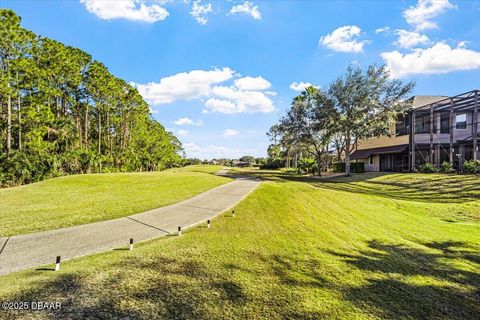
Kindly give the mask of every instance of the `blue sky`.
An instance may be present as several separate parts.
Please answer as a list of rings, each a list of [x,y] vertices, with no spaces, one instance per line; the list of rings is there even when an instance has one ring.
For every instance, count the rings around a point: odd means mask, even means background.
[[[322,87],[343,73],[349,64],[365,67],[372,63],[387,64],[393,77],[416,81],[415,95],[455,95],[480,87],[480,1],[425,0],[421,1],[334,1],[187,1],[149,0],[99,1],[94,0],[68,1],[20,1],[0,0],[0,6],[14,9],[22,18],[22,25],[37,33],[85,50],[104,63],[113,74],[135,84],[150,105],[154,117],[178,136],[184,145],[187,155],[201,158],[236,157],[246,154],[265,156],[269,141],[265,133],[279,118],[305,82]]]

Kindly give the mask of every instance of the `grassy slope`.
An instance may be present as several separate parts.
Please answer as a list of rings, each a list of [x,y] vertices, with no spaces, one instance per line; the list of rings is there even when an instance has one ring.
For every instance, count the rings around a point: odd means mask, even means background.
[[[112,219],[175,203],[229,181],[229,179],[208,174],[219,170],[221,166],[193,166],[180,169],[173,169],[160,172],[136,173],[76,175],[61,177],[23,186],[5,189],[0,189],[0,237],[52,229]]]
[[[236,218],[225,216],[214,221],[212,230],[199,227],[180,237],[169,237],[140,244],[134,251],[114,251],[66,262],[61,272],[25,271],[1,277],[0,300],[32,300],[63,301],[62,311],[50,314],[79,320],[93,315],[106,317],[211,319],[240,318],[273,319],[277,318],[408,319],[477,319],[480,312],[480,223],[479,178],[474,178],[415,175],[362,176],[370,179],[340,178],[326,182],[314,180],[308,183],[298,181],[304,177],[263,175],[268,180],[236,208]],[[19,316],[49,318],[46,312],[30,313],[3,314],[12,318]],[[453,196],[444,190],[457,190]]]

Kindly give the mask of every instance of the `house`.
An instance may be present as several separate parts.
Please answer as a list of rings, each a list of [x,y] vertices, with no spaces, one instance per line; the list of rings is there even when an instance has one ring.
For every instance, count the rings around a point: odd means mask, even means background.
[[[478,140],[480,132],[478,126],[479,117],[478,113],[480,94],[480,90],[474,90],[454,97],[438,96],[415,96],[411,98],[412,108],[404,115],[399,116],[395,125],[391,127],[392,135],[371,138],[358,141],[356,148],[351,154],[351,160],[365,163],[365,171],[385,171],[404,172],[413,171],[428,162],[439,167],[444,161],[452,162],[457,169],[462,170],[463,161],[480,159],[480,154],[478,150]]]

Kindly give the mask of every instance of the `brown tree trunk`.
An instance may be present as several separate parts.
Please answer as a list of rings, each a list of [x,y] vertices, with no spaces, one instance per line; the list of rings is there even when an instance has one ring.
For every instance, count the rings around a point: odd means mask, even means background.
[[[112,138],[111,134],[110,121],[109,112],[107,112],[107,140],[106,142],[108,143],[110,156],[112,157]]]
[[[18,149],[21,150],[22,148],[22,133],[21,116],[21,97],[19,93],[18,98]]]
[[[89,128],[88,121],[88,102],[85,107],[85,111],[84,128],[84,138],[85,148],[88,149],[88,126]]]
[[[67,111],[66,100],[66,96],[64,93],[62,100],[62,113],[64,117],[66,117]]]
[[[348,176],[350,176],[351,172],[350,167],[350,154],[351,150],[350,147],[351,141],[350,136],[348,133],[347,136],[345,140],[345,174]]]
[[[82,143],[82,134],[81,130],[82,130],[81,126],[80,113],[80,107],[77,108],[76,117],[76,126],[78,134],[78,146],[81,147]]]
[[[317,170],[317,175],[319,176],[323,175],[321,174],[322,164],[321,157],[322,153],[321,152],[317,152],[316,154]]]
[[[98,150],[99,156],[101,153],[101,114],[99,109],[98,116]]]
[[[58,97],[56,97],[55,115],[57,119],[59,116],[60,102],[60,98]]]
[[[6,138],[6,148],[7,154],[10,154],[11,146],[11,138],[12,124],[11,122],[12,118],[11,99],[11,95],[9,94],[7,98],[7,119]]]

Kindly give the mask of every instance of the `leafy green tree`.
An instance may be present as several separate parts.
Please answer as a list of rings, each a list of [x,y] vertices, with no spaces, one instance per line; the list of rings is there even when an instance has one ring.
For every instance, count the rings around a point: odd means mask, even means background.
[[[332,102],[325,93],[313,87],[309,87],[300,95],[294,98],[290,109],[287,114],[281,121],[280,128],[284,132],[283,136],[289,138],[293,145],[302,146],[304,151],[314,157],[317,163],[317,174],[321,176],[322,164],[322,156],[327,151],[330,140],[334,132],[336,117],[336,112]]]
[[[346,73],[335,80],[329,87],[328,94],[338,114],[336,122],[337,127],[336,131],[340,133],[343,138],[345,152],[346,174],[350,175],[350,155],[359,139],[375,136],[390,134],[389,129],[390,124],[395,120],[397,115],[406,111],[411,106],[404,100],[414,87],[414,82],[403,83],[399,80],[392,80],[389,76],[389,72],[384,66],[380,67],[373,65],[364,72],[359,68],[349,67]]]
[[[89,53],[48,38],[38,36],[20,26],[20,19],[12,10],[0,9],[0,141],[5,151],[0,154],[0,185],[11,185],[27,183],[64,174],[113,171],[137,171],[158,170],[182,164],[182,146],[178,139],[170,133],[151,117],[148,106],[136,89],[123,80],[116,77],[101,62],[93,61]]]

